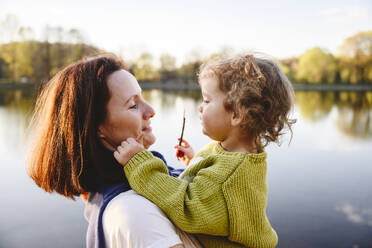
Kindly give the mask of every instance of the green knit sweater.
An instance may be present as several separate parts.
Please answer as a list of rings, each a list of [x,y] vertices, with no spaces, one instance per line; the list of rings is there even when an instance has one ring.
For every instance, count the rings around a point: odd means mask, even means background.
[[[226,152],[218,142],[212,142],[198,153],[184,172],[177,178],[169,176],[166,167],[162,161],[154,156],[147,150],[138,153],[125,165],[124,170],[131,187],[136,191],[153,202],[166,213],[176,226],[187,232],[195,234],[204,247],[250,247],[271,248],[276,246],[278,239],[276,233],[270,225],[265,213],[267,198],[266,169],[266,153],[254,154],[249,154],[238,152]]]

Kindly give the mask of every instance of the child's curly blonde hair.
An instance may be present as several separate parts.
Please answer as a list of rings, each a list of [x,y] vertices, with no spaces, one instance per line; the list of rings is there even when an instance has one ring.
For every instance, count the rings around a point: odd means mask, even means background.
[[[255,142],[257,150],[261,150],[271,142],[275,142],[279,143],[279,137],[283,134],[282,130],[287,127],[292,134],[291,125],[295,123],[296,119],[290,119],[289,115],[294,103],[294,92],[291,84],[276,62],[265,58],[260,58],[256,57],[251,54],[247,54],[228,59],[217,60],[205,63],[201,67],[199,75],[199,80],[210,77],[216,78],[219,84],[219,88],[227,94],[224,100],[224,106],[227,111],[231,111],[242,118],[241,129],[244,136],[247,140]]]

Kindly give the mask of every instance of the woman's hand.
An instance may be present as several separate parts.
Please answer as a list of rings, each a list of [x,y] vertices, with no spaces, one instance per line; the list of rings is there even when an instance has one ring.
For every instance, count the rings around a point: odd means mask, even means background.
[[[122,142],[120,146],[118,146],[116,151],[114,152],[114,156],[117,161],[122,165],[125,166],[125,165],[134,155],[143,150],[144,150],[144,146],[136,140],[133,138],[128,138],[127,140]]]
[[[181,143],[181,145],[178,145],[174,146],[176,156],[180,154],[178,151],[179,151],[183,152],[183,156],[178,156],[178,158],[181,162],[187,166],[188,166],[191,160],[194,156],[194,152],[193,149],[186,140],[183,139]],[[179,137],[178,140],[180,140]]]

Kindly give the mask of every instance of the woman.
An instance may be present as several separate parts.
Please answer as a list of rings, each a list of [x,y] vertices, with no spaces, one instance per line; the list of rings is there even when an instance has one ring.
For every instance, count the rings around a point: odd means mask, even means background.
[[[160,210],[153,204],[130,189],[121,165],[117,163],[113,156],[113,151],[122,141],[130,137],[136,138],[147,147],[155,141],[150,124],[150,119],[154,116],[155,112],[144,100],[141,95],[141,89],[136,79],[128,72],[124,70],[124,64],[118,59],[111,55],[107,55],[83,60],[68,66],[55,75],[45,86],[37,100],[35,111],[31,124],[33,144],[29,160],[28,173],[38,186],[49,192],[56,192],[68,198],[73,199],[81,194],[89,196],[85,211],[85,216],[89,223],[87,234],[87,247],[182,247],[182,241],[193,242],[192,237],[179,232]]]

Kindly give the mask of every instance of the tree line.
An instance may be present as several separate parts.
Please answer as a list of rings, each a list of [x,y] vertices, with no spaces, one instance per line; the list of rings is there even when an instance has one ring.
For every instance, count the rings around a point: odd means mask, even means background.
[[[302,83],[323,84],[372,84],[372,31],[364,31],[356,34],[345,39],[343,43],[339,48],[339,53],[335,55],[322,49],[319,47],[315,47],[308,50],[300,56],[281,60],[280,62],[284,71],[292,82]]]
[[[92,45],[87,44],[81,31],[74,29],[66,30],[61,27],[45,27],[41,39],[36,39],[32,28],[19,25],[15,16],[7,16],[5,20],[0,23],[0,82],[25,83],[40,83],[49,79],[58,71],[65,66],[84,57],[98,54],[104,51]],[[335,55],[319,47],[315,47],[305,51],[301,56],[278,60],[285,73],[293,83],[326,84],[372,84],[372,31],[363,31],[345,39],[339,49],[339,53]],[[210,59],[229,56],[234,51],[227,49],[223,49],[218,52],[205,57],[196,51],[189,55],[189,60],[181,65],[177,65],[176,57],[170,54],[162,54],[157,58],[148,52],[144,52],[128,64],[129,69],[139,81],[159,82],[190,83],[196,82],[197,73],[201,64]]]

